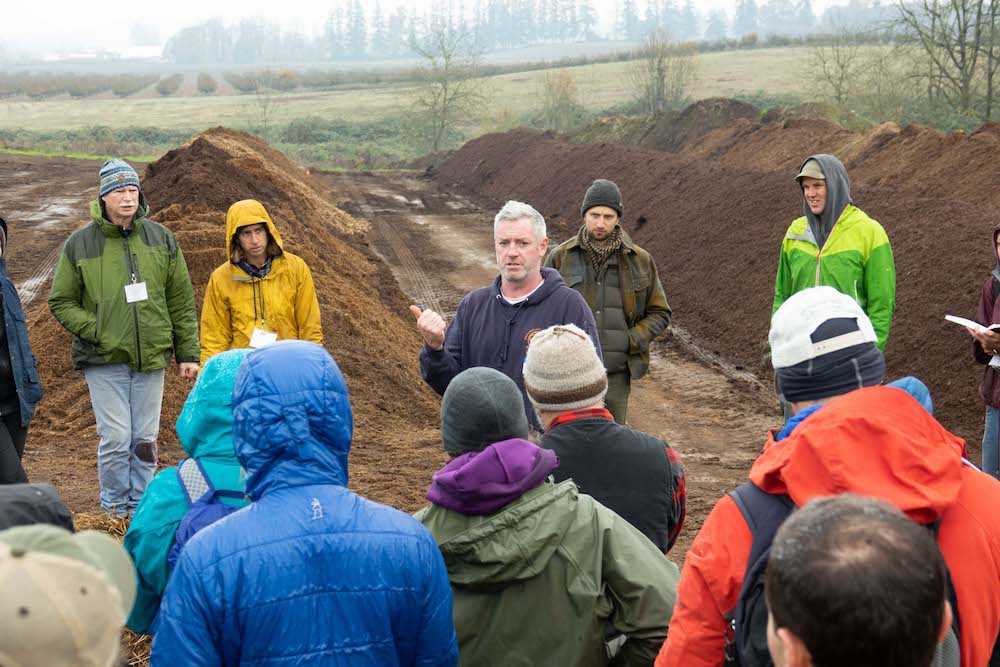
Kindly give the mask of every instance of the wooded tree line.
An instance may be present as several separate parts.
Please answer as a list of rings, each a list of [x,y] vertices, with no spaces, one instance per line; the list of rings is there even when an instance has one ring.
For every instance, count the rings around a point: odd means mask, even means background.
[[[811,0],[738,0],[731,16],[721,9],[704,14],[695,0],[616,0],[613,31],[598,32],[597,0],[435,0],[422,12],[402,3],[391,6],[382,0],[334,0],[321,30],[312,37],[264,19],[248,18],[227,26],[218,18],[181,30],[168,41],[164,55],[178,63],[237,63],[258,64],[403,57],[417,56],[417,46],[442,30],[469,35],[471,44],[480,51],[500,50],[544,43],[599,39],[641,41],[654,32],[664,32],[676,41],[718,40],[746,35],[797,35],[828,31],[849,21],[853,25],[876,25],[894,10],[877,0],[851,0],[847,5],[830,7],[817,18]]]

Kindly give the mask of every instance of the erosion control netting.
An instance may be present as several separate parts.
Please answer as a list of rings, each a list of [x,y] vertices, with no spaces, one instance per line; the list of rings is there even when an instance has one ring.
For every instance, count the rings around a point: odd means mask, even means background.
[[[320,303],[326,348],[333,354],[348,380],[355,417],[355,439],[351,459],[351,486],[369,497],[410,511],[420,507],[429,478],[443,458],[436,431],[437,401],[421,380],[416,361],[419,340],[405,307],[407,302],[386,267],[380,265],[366,245],[363,224],[327,202],[319,184],[287,159],[252,136],[216,127],[150,165],[142,182],[155,219],[173,230],[186,256],[199,305],[210,273],[224,261],[225,209],[238,199],[257,198],[266,206],[284,237],[286,249],[304,258],[312,272]],[[96,437],[88,393],[81,373],[73,371],[69,351],[70,339],[41,303],[31,310],[32,343],[39,359],[46,395],[32,428],[29,446],[32,468],[53,471],[60,489],[74,510],[93,509],[97,503]],[[192,383],[178,378],[174,366],[168,371],[161,425],[161,460],[169,465],[183,455],[172,428]]]
[[[733,123],[690,138],[674,153],[620,144],[578,144],[524,130],[485,136],[468,143],[440,167],[440,178],[498,200],[514,198],[535,204],[551,223],[553,241],[566,239],[580,224],[579,207],[584,191],[594,178],[612,178],[623,190],[625,227],[655,257],[678,325],[691,332],[702,346],[769,379],[767,335],[779,245],[789,221],[801,214],[801,197],[793,177],[803,158],[824,151],[842,157],[852,178],[854,202],[885,226],[893,246],[897,270],[897,307],[887,352],[890,377],[913,373],[927,382],[933,393],[938,417],[978,452],[983,409],[976,390],[983,369],[972,361],[969,335],[942,319],[945,313],[973,316],[982,284],[994,264],[989,245],[1000,199],[1000,129],[991,123],[972,133],[943,134],[925,127],[886,124],[858,134],[823,119],[794,118],[764,123],[738,115]]]

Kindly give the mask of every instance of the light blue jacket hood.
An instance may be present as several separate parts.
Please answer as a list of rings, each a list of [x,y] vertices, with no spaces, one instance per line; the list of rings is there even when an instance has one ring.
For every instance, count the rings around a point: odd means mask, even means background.
[[[232,399],[234,382],[242,362],[251,350],[247,349],[234,349],[216,355],[209,359],[200,371],[196,384],[189,395],[176,422],[176,432],[185,451],[190,457],[236,463],[233,441],[233,426]]]

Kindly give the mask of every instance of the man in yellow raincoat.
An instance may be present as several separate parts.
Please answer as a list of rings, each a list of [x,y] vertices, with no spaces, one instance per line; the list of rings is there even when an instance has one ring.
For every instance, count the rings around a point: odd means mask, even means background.
[[[283,249],[281,236],[263,205],[255,200],[244,200],[231,205],[226,220],[226,243],[227,261],[214,270],[207,285],[201,317],[201,363],[216,354],[232,348],[261,347],[280,339],[300,339],[323,344],[323,338],[318,300],[310,270],[301,258]]]

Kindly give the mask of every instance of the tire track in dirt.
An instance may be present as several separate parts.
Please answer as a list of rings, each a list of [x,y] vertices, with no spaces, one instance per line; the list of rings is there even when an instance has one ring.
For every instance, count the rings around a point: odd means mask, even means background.
[[[708,512],[719,498],[746,479],[747,470],[764,441],[766,430],[780,421],[769,386],[747,371],[724,364],[719,358],[697,347],[684,330],[675,325],[668,340],[654,343],[650,374],[633,383],[629,414],[629,425],[667,440],[681,455],[686,469],[688,497],[686,526],[671,555],[679,564]],[[361,174],[341,173],[321,175],[331,188],[350,199],[339,205],[370,221],[375,248],[392,269],[404,291],[413,299],[434,308],[437,302],[449,319],[462,296],[469,290],[488,284],[497,275],[492,252],[492,215],[477,207],[467,195],[438,190],[434,183],[405,174]]]

